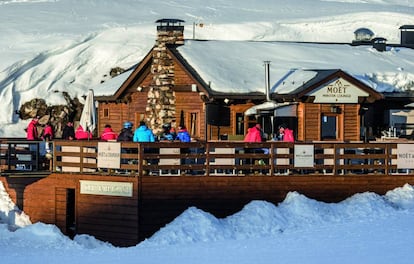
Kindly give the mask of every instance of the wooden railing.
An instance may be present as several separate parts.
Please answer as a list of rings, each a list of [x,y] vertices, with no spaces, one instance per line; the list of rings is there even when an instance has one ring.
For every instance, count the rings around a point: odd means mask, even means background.
[[[41,155],[43,151],[44,143],[41,141],[28,141],[24,139],[15,138],[17,139],[0,139],[0,172],[12,172],[10,171],[19,172],[35,172],[43,170],[46,167],[50,167],[46,163],[46,161],[42,159]]]
[[[224,141],[210,142],[193,142],[189,143],[171,142],[141,143],[121,142],[120,167],[115,169],[102,167],[98,167],[98,141],[69,141],[55,140],[52,171],[66,173],[74,172],[87,173],[95,173],[113,175],[181,175],[231,175],[238,176],[256,174],[270,175],[317,174],[343,175],[350,174],[381,174],[386,175],[411,173],[409,169],[397,169],[397,143],[318,143],[295,143],[277,142],[251,143]],[[306,167],[299,167],[295,162],[295,146],[305,145],[313,147],[313,165]],[[403,142],[410,145],[410,142]]]
[[[116,168],[103,165],[98,166],[98,145],[100,141],[95,140],[87,141],[75,141],[57,140],[53,141],[53,159],[49,161],[45,159],[41,141],[29,141],[17,139],[0,139],[1,147],[0,154],[1,172],[19,172],[46,171],[64,173],[77,173],[115,175],[157,175],[161,176],[176,175],[198,175],[203,176],[220,175],[237,176],[262,174],[270,176],[279,175],[291,175],[324,174],[335,175],[358,174],[376,174],[389,175],[413,173],[408,169],[397,169],[397,142],[354,143],[324,142],[296,143],[277,142],[249,143],[228,141],[196,142],[187,143],[173,142],[140,143],[126,142],[119,143],[121,148],[120,159],[120,165]],[[313,147],[313,158],[310,166],[305,167],[299,166],[295,160],[295,149],[304,145]],[[414,142],[407,141],[403,144],[414,144]]]

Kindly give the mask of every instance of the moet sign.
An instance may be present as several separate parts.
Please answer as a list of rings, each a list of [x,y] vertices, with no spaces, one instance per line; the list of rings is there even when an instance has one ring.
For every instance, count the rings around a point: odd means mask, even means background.
[[[314,167],[314,145],[294,145],[294,166],[295,168],[306,167]]]
[[[338,78],[323,85],[309,93],[308,96],[314,96],[315,98],[314,103],[358,103],[358,97],[367,97],[370,95],[361,89],[342,78]]]
[[[414,144],[397,144],[397,168],[400,169],[414,169]]]

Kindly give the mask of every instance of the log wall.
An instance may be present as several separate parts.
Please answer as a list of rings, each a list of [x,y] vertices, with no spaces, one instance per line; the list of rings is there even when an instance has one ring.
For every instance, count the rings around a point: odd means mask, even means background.
[[[342,176],[320,175],[305,176],[301,175],[279,176],[272,177],[266,176],[247,176],[243,177],[225,176],[152,176],[130,177],[95,175],[69,174],[52,174],[46,178],[38,179],[27,178],[25,188],[13,189],[10,178],[0,176],[1,180],[15,202],[18,196],[23,197],[25,213],[29,215],[33,223],[38,221],[57,225],[65,234],[73,235],[68,228],[67,191],[73,189],[75,196],[76,234],[90,234],[101,240],[110,242],[118,246],[131,246],[151,236],[158,230],[170,222],[188,208],[193,206],[210,213],[220,218],[228,216],[239,211],[249,202],[255,200],[263,200],[277,204],[284,200],[288,192],[296,191],[310,198],[328,202],[339,202],[355,194],[369,191],[381,194],[407,183],[414,184],[414,175],[395,175],[391,176],[371,175],[346,175]],[[124,197],[80,194],[80,180],[88,180],[126,182],[133,182],[133,197]]]
[[[74,190],[75,198],[75,213],[76,229],[75,233],[80,234],[89,234],[94,236],[98,239],[111,242],[115,245],[124,246],[134,245],[139,241],[138,236],[138,231],[137,178],[119,177],[100,177],[84,175],[68,174],[53,174],[46,178],[38,180],[27,186],[21,194],[24,200],[24,212],[30,216],[30,220],[34,223],[39,221],[44,223],[55,224],[64,234],[73,235],[73,231],[68,229],[72,223],[68,223],[67,204],[67,191],[71,189]],[[113,196],[80,194],[80,180],[93,180],[121,182],[133,182],[133,197],[121,197]],[[17,196],[9,184],[5,186],[9,193],[14,202]],[[6,183],[10,180],[6,177],[0,177],[1,181]]]

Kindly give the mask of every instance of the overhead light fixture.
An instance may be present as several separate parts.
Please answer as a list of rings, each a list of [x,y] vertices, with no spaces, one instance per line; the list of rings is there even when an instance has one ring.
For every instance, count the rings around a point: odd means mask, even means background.
[[[138,92],[140,92],[144,89],[140,86],[138,86],[137,89]]]
[[[331,107],[331,113],[339,113],[337,114],[341,113],[341,108],[339,106],[333,105]]]
[[[227,104],[231,101],[227,98],[225,98],[224,101],[225,104]]]

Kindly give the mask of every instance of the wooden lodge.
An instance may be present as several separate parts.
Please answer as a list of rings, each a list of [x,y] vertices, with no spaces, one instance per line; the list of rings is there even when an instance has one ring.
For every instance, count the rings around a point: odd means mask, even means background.
[[[272,74],[278,70],[265,60],[264,74],[257,73],[255,63],[263,66],[263,58],[245,60],[236,56],[230,56],[234,61],[231,69],[223,67],[229,57],[224,58],[216,54],[218,45],[228,51],[237,51],[238,56],[259,53],[271,54],[290,45],[293,51],[311,53],[325,44],[297,43],[192,41],[185,44],[183,20],[161,19],[157,28],[156,44],[136,66],[94,89],[98,106],[98,123],[96,135],[100,135],[107,123],[116,131],[120,131],[124,122],[131,121],[136,125],[143,119],[157,136],[162,133],[162,125],[168,123],[174,126],[185,125],[191,134],[193,141],[186,143],[165,141],[150,143],[122,142],[106,142],[95,139],[73,141],[53,140],[53,159],[46,161],[40,151],[41,142],[12,139],[1,139],[0,180],[15,203],[30,216],[31,221],[55,224],[65,235],[88,234],[120,246],[132,246],[149,237],[188,208],[194,206],[220,217],[225,217],[237,212],[252,200],[265,200],[276,204],[283,201],[288,192],[295,191],[314,199],[329,202],[339,202],[357,193],[368,191],[383,194],[394,188],[414,183],[412,129],[410,122],[394,120],[393,111],[411,111],[408,106],[414,99],[410,92],[377,91],[374,86],[339,66],[334,68],[291,70],[271,82]],[[258,121],[268,135],[268,141],[259,143],[243,143],[244,134]],[[294,130],[296,141],[292,143],[271,140],[279,124],[286,124]],[[367,53],[372,63],[383,63],[370,49]],[[333,61],[341,56],[330,49],[326,49],[327,56]],[[341,50],[347,56],[353,56],[354,44]],[[230,72],[240,70],[249,76],[241,80]],[[411,54],[413,50],[401,47],[400,51]],[[390,69],[411,67],[391,65]],[[358,54],[364,53],[366,49],[358,49]]]
[[[143,119],[156,135],[162,134],[162,125],[168,123],[174,127],[185,125],[195,140],[214,140],[224,138],[239,140],[243,138],[249,128],[257,122],[261,123],[269,139],[273,138],[279,125],[286,124],[295,131],[295,136],[298,141],[317,141],[321,140],[348,141],[367,141],[384,136],[383,132],[395,127],[397,136],[409,137],[412,131],[411,123],[396,121],[392,113],[399,110],[410,112],[409,104],[413,102],[414,96],[408,91],[379,92],[371,85],[343,69],[340,62],[334,64],[336,68],[306,69],[291,69],[280,79],[272,80],[272,73],[278,70],[267,61],[258,61],[259,66],[265,71],[257,73],[257,67],[250,65],[230,66],[222,71],[229,80],[223,80],[223,76],[214,76],[210,68],[219,67],[229,60],[237,62],[234,58],[238,54],[249,54],[256,49],[261,49],[272,55],[279,49],[293,46],[299,52],[315,52],[316,47],[311,45],[324,45],[331,51],[333,44],[315,44],[309,43],[297,47],[297,43],[224,42],[212,41],[184,40],[182,20],[172,19],[162,19],[158,21],[156,43],[139,64],[122,74],[95,88],[96,99],[99,103],[98,110],[98,136],[107,124],[111,124],[115,131],[121,131],[123,122],[130,121],[136,125]],[[351,50],[357,48],[356,44],[343,44],[334,46],[347,46],[351,47],[329,55],[333,57],[346,52],[357,62],[360,58]],[[221,47],[225,50],[237,49],[239,52],[224,58],[219,58],[224,53],[214,52]],[[251,78],[245,77],[239,84],[236,79],[243,67],[249,69]],[[368,50],[366,56],[374,63],[385,64],[378,56],[368,57],[372,52]],[[390,73],[402,66],[390,64]],[[405,48],[406,53],[414,52],[411,48]]]

